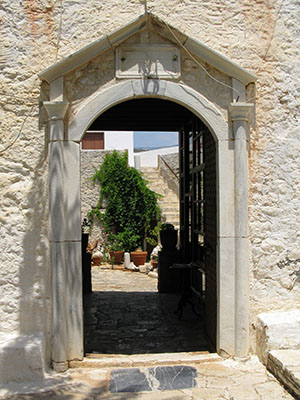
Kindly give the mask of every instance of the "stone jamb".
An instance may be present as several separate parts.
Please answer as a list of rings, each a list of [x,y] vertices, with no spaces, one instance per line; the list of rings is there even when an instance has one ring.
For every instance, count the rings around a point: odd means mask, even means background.
[[[248,114],[254,105],[242,102],[237,102],[230,105],[229,110],[233,124],[234,138],[234,151],[235,195],[235,277],[235,355],[238,357],[244,357],[248,354],[249,348],[249,251],[248,218],[248,139],[247,130]]]
[[[81,229],[80,206],[80,147],[78,143],[64,140],[64,119],[69,104],[63,100],[63,80],[59,79],[50,85],[50,97],[53,101],[43,102],[48,113],[50,125],[49,142],[49,207],[51,266],[52,320],[52,363],[55,370],[62,371],[68,367],[67,360],[83,358],[83,339],[82,302],[82,297],[77,295],[82,292],[81,275]]]
[[[68,139],[79,143],[89,125],[100,115],[109,108],[122,102],[133,98],[156,97],[176,102],[189,109],[203,121],[209,128],[217,143],[217,209],[218,215],[217,236],[217,285],[218,295],[217,318],[217,352],[226,354],[235,355],[235,311],[235,298],[233,294],[235,290],[235,227],[234,218],[235,214],[234,203],[234,150],[231,131],[230,127],[216,107],[203,96],[187,86],[168,81],[155,80],[147,80],[147,84],[142,80],[130,80],[120,83],[101,92],[87,101],[77,112],[75,117],[68,126]]]

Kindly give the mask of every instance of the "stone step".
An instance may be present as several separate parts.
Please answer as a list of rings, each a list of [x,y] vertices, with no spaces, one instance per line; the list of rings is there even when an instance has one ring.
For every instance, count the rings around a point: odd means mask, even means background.
[[[170,214],[168,213],[174,214],[178,217],[179,216],[179,212],[178,208],[166,207],[161,207],[161,211],[162,210],[164,214]]]
[[[141,168],[141,172],[145,180],[148,182],[147,185],[151,190],[158,194],[162,196],[158,199],[158,203],[162,213],[162,221],[172,223],[177,229],[179,225],[179,221],[180,217],[179,212],[179,199],[176,193],[169,189],[169,187],[160,174],[158,169],[149,167],[145,168]]]
[[[81,361],[69,361],[69,368],[99,368],[116,367],[120,368],[125,367],[150,366],[169,365],[188,364],[188,365],[222,361],[224,360],[216,353],[210,353],[203,351],[204,352],[180,353],[172,353],[150,354],[120,355],[114,355],[110,356],[98,354],[89,354]]]
[[[285,386],[287,390],[295,396],[295,398],[300,399],[300,350],[273,350],[268,353],[268,358],[267,367],[278,380]]]
[[[175,202],[179,204],[179,197],[173,192],[168,189],[167,193],[163,193],[165,194],[158,200],[163,201],[167,201],[172,203]]]
[[[179,207],[179,200],[176,195],[172,194],[174,195],[164,195],[163,197],[159,198],[159,201],[162,202],[166,202],[173,205],[173,204],[177,204]]]
[[[163,212],[163,214],[166,218],[168,220],[177,221],[179,214],[177,213]]]

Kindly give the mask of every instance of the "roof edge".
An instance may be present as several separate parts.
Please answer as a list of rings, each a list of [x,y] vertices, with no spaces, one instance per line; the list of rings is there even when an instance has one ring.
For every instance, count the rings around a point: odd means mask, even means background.
[[[50,83],[52,82],[61,76],[66,74],[77,68],[102,52],[111,48],[144,28],[147,22],[149,14],[143,14],[131,22],[120,28],[113,31],[108,35],[104,35],[97,40],[66,57],[37,74],[40,80]]]
[[[38,75],[41,80],[49,83],[79,67],[98,55],[103,52],[118,45],[129,37],[146,28],[147,24],[153,19],[163,25],[167,25],[171,29],[182,34],[186,39],[182,45],[186,50],[194,54],[206,62],[227,75],[240,81],[245,85],[257,81],[257,76],[253,73],[249,72],[227,57],[195,39],[191,38],[176,28],[166,23],[158,17],[150,13],[146,13],[141,15],[137,18],[124,26],[113,31],[109,34],[102,37],[77,51],[41,72]]]

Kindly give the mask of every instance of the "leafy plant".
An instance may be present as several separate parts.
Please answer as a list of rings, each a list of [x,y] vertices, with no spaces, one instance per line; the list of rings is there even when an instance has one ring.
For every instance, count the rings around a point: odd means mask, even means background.
[[[161,225],[159,224],[157,224],[153,229],[149,231],[149,234],[147,238],[146,239],[148,243],[152,246],[157,246],[158,242],[159,234]]]
[[[120,251],[124,250],[122,242],[118,240],[118,235],[114,235],[114,237],[113,238],[113,233],[111,236],[111,240],[109,244],[109,250],[112,251]]]
[[[89,220],[93,222],[95,217],[100,221],[108,233],[114,232],[123,243],[125,251],[130,251],[139,246],[142,246],[144,238],[150,234],[151,228],[151,223],[155,220],[160,221],[160,210],[157,203],[158,195],[147,187],[146,182],[135,168],[128,166],[128,157],[127,153],[121,154],[115,151],[106,155],[104,161],[92,177],[93,183],[99,183],[101,188],[99,200],[97,206],[88,213]],[[104,214],[101,211],[104,198],[106,201],[106,206]]]

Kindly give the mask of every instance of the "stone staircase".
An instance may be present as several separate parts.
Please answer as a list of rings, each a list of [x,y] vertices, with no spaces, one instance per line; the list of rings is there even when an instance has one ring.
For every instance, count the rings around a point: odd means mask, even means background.
[[[179,213],[179,199],[177,195],[174,191],[170,189],[165,181],[161,175],[158,168],[148,167],[144,167],[140,169],[140,171],[144,178],[148,183],[148,187],[155,192],[163,196],[163,197],[158,200],[158,203],[161,209],[162,213],[162,221],[173,224],[175,229],[179,229],[180,218]]]

